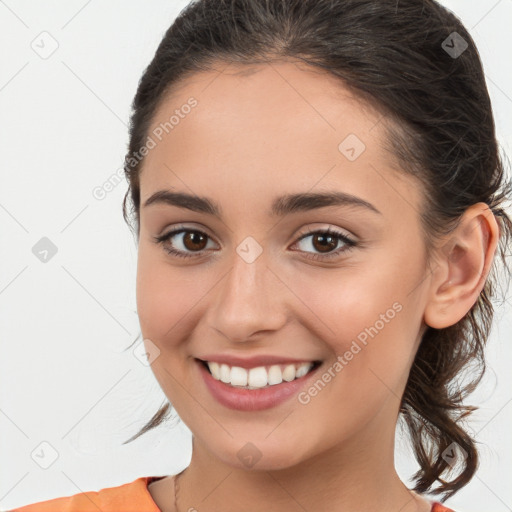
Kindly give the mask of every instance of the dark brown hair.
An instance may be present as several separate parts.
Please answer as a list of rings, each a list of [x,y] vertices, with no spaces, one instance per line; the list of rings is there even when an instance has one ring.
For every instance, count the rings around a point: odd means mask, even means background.
[[[150,124],[159,105],[176,84],[195,72],[212,69],[217,64],[251,65],[286,59],[295,59],[328,71],[366,103],[384,114],[387,146],[400,164],[400,171],[416,176],[424,192],[424,205],[420,215],[428,257],[438,238],[450,234],[467,208],[478,202],[485,202],[496,217],[500,228],[499,257],[509,276],[506,255],[512,232],[512,223],[503,203],[509,199],[512,186],[506,177],[496,138],[494,120],[479,54],[472,38],[456,16],[433,0],[214,0],[197,0],[184,8],[167,31],[141,79],[133,102],[128,153],[125,160],[125,174],[130,185],[123,202],[123,217],[138,237],[140,196],[139,176],[144,160],[134,157],[146,143]],[[494,311],[493,302],[498,276],[495,259],[483,290],[471,310],[457,324],[441,329],[427,327],[416,355],[402,399],[400,413],[409,431],[420,468],[414,476],[416,491],[438,493],[447,498],[467,484],[476,471],[478,458],[475,442],[460,422],[475,408],[465,404],[465,399],[481,379],[485,368],[484,347],[490,332]],[[171,404],[167,402],[129,442],[161,423],[170,411]],[[453,467],[451,449],[459,464]],[[131,202],[130,216],[126,208],[128,198]]]

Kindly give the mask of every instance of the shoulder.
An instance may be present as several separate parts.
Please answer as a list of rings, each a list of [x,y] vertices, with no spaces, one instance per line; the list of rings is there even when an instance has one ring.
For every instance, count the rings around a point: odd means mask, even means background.
[[[126,512],[161,512],[152,498],[148,490],[149,483],[161,477],[139,477],[134,481],[114,487],[104,488],[98,491],[90,491],[78,493],[74,495],[56,498],[27,505],[13,509],[7,512],[99,512],[117,512],[121,511]]]
[[[432,507],[431,512],[456,512],[446,507],[442,504],[438,502],[434,502],[432,505]]]

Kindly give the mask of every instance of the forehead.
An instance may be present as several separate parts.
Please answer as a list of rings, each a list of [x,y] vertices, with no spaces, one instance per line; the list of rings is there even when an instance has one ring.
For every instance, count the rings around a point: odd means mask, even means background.
[[[154,115],[148,134],[156,139],[156,145],[145,158],[141,180],[142,201],[158,187],[173,185],[183,188],[184,183],[190,183],[198,194],[222,184],[226,193],[241,193],[243,186],[254,192],[275,187],[302,190],[311,189],[317,182],[317,188],[327,189],[341,184],[347,193],[361,193],[362,183],[370,194],[378,192],[383,202],[396,199],[397,190],[383,185],[383,180],[403,178],[391,170],[392,158],[382,147],[385,138],[382,114],[361,100],[338,79],[323,70],[295,62],[274,62],[250,67],[217,62],[214,70],[195,73],[182,81],[166,97]],[[196,102],[193,108],[188,107],[191,97]],[[154,136],[155,132],[160,134],[161,141]]]
[[[187,117],[194,118],[185,124],[194,123],[194,129],[208,124],[211,137],[221,130],[231,131],[234,136],[242,126],[245,131],[239,134],[240,139],[250,129],[253,135],[259,132],[263,135],[279,130],[282,136],[290,135],[295,137],[308,136],[321,132],[339,137],[348,129],[362,137],[365,131],[374,127],[382,116],[366,102],[360,99],[343,82],[326,71],[298,62],[288,61],[270,63],[250,66],[236,64],[216,63],[215,69],[195,73],[174,85],[162,102],[153,118],[152,129],[166,122],[175,110],[180,110],[192,96],[199,103]],[[374,139],[381,134],[377,128],[372,135]]]

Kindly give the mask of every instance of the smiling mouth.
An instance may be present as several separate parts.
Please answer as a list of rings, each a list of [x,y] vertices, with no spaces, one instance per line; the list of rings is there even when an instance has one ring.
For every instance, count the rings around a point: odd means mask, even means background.
[[[227,364],[197,359],[198,362],[202,364],[214,379],[222,382],[232,387],[244,389],[257,389],[266,388],[280,384],[284,382],[290,382],[304,377],[320,365],[322,361],[314,361],[297,363],[277,364],[255,367],[248,369],[237,366],[231,366]]]

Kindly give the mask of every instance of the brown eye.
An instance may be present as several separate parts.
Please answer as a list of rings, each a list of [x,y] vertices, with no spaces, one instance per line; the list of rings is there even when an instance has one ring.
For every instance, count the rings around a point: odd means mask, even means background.
[[[193,231],[189,231],[185,233],[182,240],[184,246],[188,249],[192,251],[199,251],[204,249],[206,245],[207,241],[207,237],[203,234],[199,232]]]
[[[155,242],[162,245],[166,252],[173,256],[183,257],[202,256],[207,248],[210,237],[201,231],[189,229],[179,228],[164,235],[156,237],[154,237]]]
[[[340,256],[356,246],[357,242],[340,232],[335,231],[331,229],[321,230],[311,231],[301,236],[295,244],[299,247],[300,251],[304,253],[306,258],[316,260],[325,260],[332,257]]]
[[[315,234],[312,238],[312,244],[315,249],[321,252],[328,252],[333,250],[337,248],[338,242],[338,238],[329,234]]]

